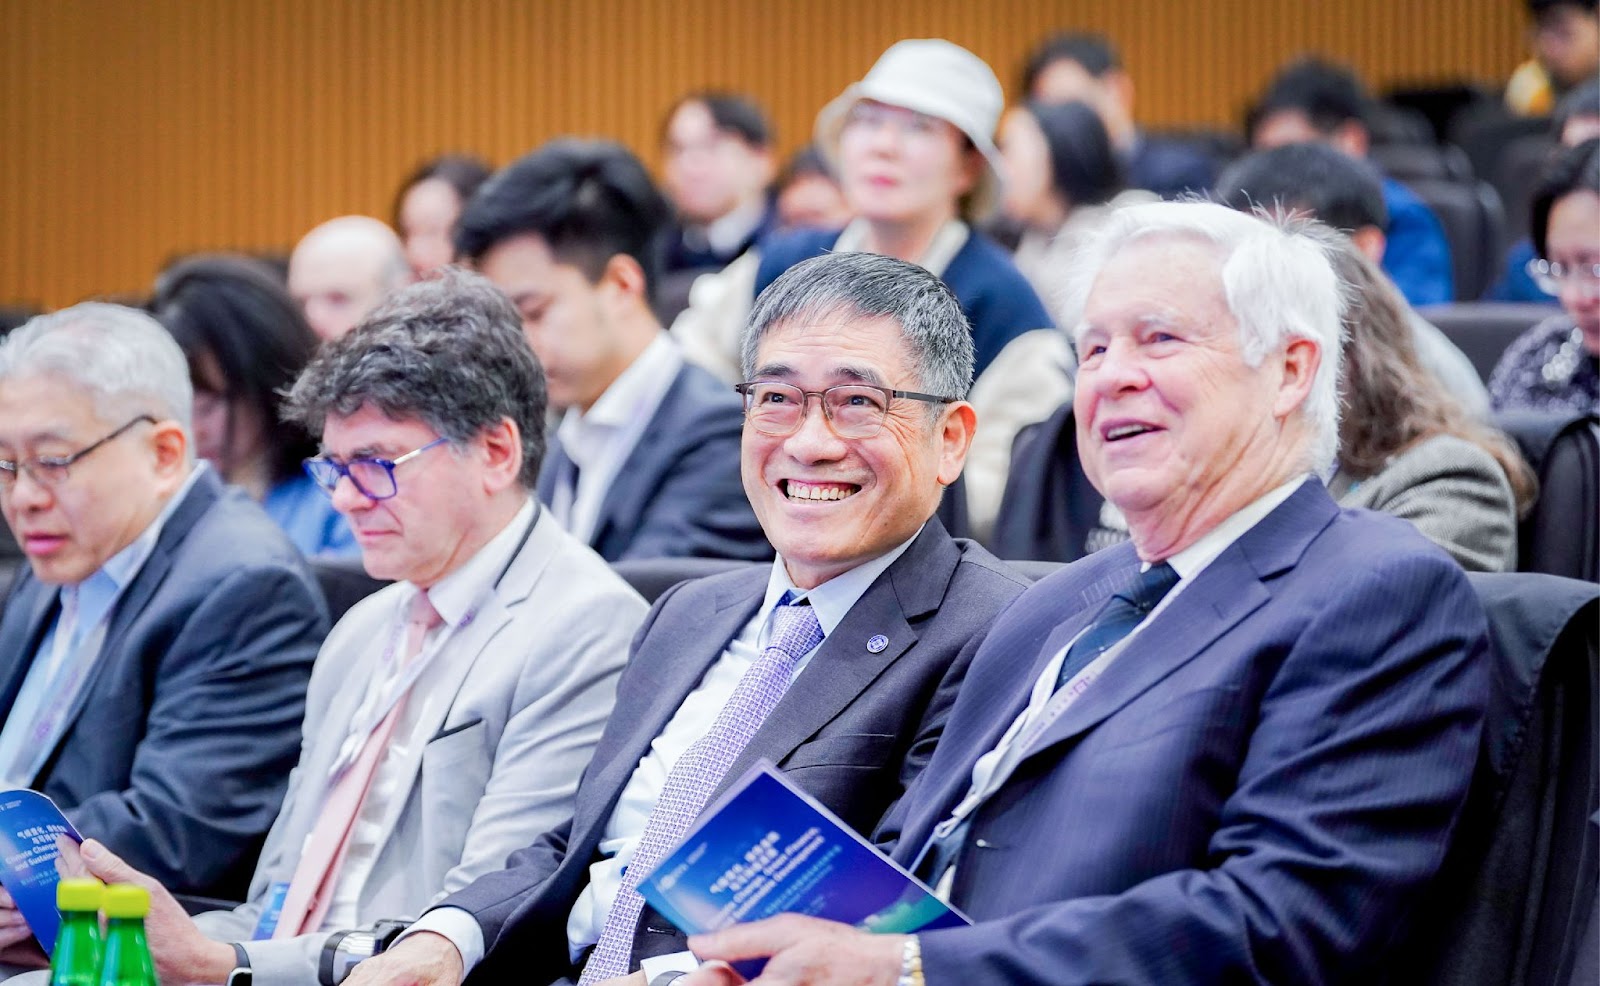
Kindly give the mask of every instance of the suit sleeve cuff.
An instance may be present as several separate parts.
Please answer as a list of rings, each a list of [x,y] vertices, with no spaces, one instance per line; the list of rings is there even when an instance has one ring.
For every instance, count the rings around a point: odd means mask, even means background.
[[[641,961],[641,969],[647,982],[652,982],[660,975],[670,972],[692,972],[699,967],[699,963],[691,951],[683,951],[664,955],[646,958]]]
[[[461,956],[463,976],[472,971],[482,960],[485,949],[482,929],[471,913],[461,908],[446,906],[432,909],[425,913],[398,938],[396,942],[419,932],[432,932],[447,938],[457,949]]]

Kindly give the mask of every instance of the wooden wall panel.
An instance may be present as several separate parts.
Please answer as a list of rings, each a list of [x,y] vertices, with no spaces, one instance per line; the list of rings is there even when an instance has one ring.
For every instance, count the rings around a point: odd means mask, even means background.
[[[987,58],[1011,91],[1026,50],[1041,35],[1068,26],[1104,30],[1117,39],[1138,85],[1138,114],[1148,125],[1229,124],[1278,63],[1299,52],[1321,51],[1352,63],[1374,84],[1447,78],[1503,79],[1523,55],[1521,5],[1507,0],[1214,0],[1078,0],[1072,3],[1029,0],[431,0],[0,0],[0,300],[59,306],[91,295],[141,293],[165,257],[198,248],[286,249],[311,224],[346,211],[386,216],[394,185],[416,161],[442,150],[465,148],[500,164],[553,134],[615,135],[655,165],[658,120],[679,92],[714,85],[749,91],[770,108],[786,151],[806,139],[816,110],[901,36],[947,36]]]

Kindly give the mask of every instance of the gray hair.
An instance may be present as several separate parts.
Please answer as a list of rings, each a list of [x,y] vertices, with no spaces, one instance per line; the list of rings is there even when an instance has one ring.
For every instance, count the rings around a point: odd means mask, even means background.
[[[1189,239],[1214,246],[1220,259],[1220,281],[1225,301],[1238,326],[1244,361],[1252,367],[1291,339],[1308,339],[1318,344],[1321,360],[1301,412],[1315,434],[1306,468],[1326,475],[1335,463],[1338,447],[1343,322],[1347,291],[1332,266],[1329,242],[1313,220],[1258,212],[1253,216],[1210,202],[1182,201],[1132,206],[1116,211],[1077,253],[1068,272],[1066,296],[1080,312],[1096,279],[1111,257],[1128,244],[1151,239]],[[1072,327],[1075,339],[1084,326]]]
[[[534,489],[545,451],[546,382],[543,371],[522,334],[520,317],[507,298],[484,277],[449,267],[435,277],[403,289],[373,311],[349,335],[326,343],[287,393],[283,416],[320,435],[328,415],[349,416],[368,405],[394,419],[417,418],[458,448],[508,417],[518,426],[523,458],[519,479],[527,489]]]
[[[144,414],[178,423],[186,436],[186,454],[193,459],[192,418],[193,392],[187,360],[174,339],[160,323],[142,311],[115,304],[88,302],[33,318],[0,341],[0,380],[52,375],[84,390],[92,399],[96,415],[110,423]]]
[[[775,326],[803,321],[820,322],[842,316],[891,319],[899,326],[919,388],[934,395],[964,399],[972,383],[974,354],[971,327],[954,293],[938,278],[920,266],[873,253],[828,253],[792,266],[763,291],[754,304],[742,342],[742,367],[746,380],[753,375],[761,339]]]

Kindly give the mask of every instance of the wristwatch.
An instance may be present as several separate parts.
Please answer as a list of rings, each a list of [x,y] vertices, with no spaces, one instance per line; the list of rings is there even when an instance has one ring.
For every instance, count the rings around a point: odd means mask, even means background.
[[[903,943],[901,970],[896,986],[925,986],[919,940],[917,936],[913,935],[907,937]]]
[[[648,984],[648,986],[669,986],[688,976],[689,972],[673,970],[663,973],[659,975]]]
[[[235,968],[228,975],[225,982],[226,986],[252,986],[253,980],[253,974],[249,956],[242,944],[235,942],[231,944],[236,956]]]

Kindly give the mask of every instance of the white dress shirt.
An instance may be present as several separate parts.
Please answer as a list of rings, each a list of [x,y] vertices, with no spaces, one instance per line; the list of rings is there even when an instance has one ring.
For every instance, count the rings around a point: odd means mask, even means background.
[[[708,250],[721,256],[730,256],[759,228],[767,213],[767,204],[764,196],[739,206],[708,224],[684,226],[682,237],[685,245],[695,250]]]
[[[891,551],[806,592],[794,587],[781,556],[774,561],[763,603],[717,659],[647,750],[622,791],[597,848],[603,858],[590,866],[588,882],[569,915],[567,930],[570,954],[574,962],[598,940],[622,882],[623,875],[643,833],[647,819],[678,759],[704,734],[769,640],[771,614],[785,593],[793,591],[813,607],[826,640],[871,585],[915,541],[915,536]],[[450,939],[461,953],[464,973],[482,961],[485,948],[482,930],[468,910],[442,906],[424,914],[407,932],[432,931]],[[646,971],[651,976],[672,968],[691,969],[697,964],[689,952],[657,957]],[[802,674],[815,652],[815,648],[796,665],[795,678]]]
[[[532,498],[526,500],[510,522],[466,562],[431,587],[427,596],[442,622],[428,631],[416,660],[430,662],[415,680],[351,830],[349,848],[333,889],[333,894],[320,931],[356,927],[361,893],[382,848],[383,826],[396,790],[403,786],[402,766],[413,762],[408,754],[432,737],[419,734],[419,724],[438,720],[427,713],[438,703],[449,703],[455,696],[437,692],[435,685],[447,672],[447,660],[433,657],[448,646],[449,637],[470,622],[491,591],[521,542],[535,515]],[[399,598],[395,618],[398,627],[403,628],[417,591],[413,589]],[[397,664],[392,675],[369,686],[381,697],[394,686],[402,669]],[[388,646],[389,640],[375,640],[374,646]]]
[[[586,543],[591,542],[607,492],[683,366],[683,358],[677,343],[665,332],[660,332],[639,356],[608,387],[586,413],[575,407],[567,409],[556,431],[563,451],[579,469],[576,491],[560,483],[552,495],[552,513],[570,533]]]

